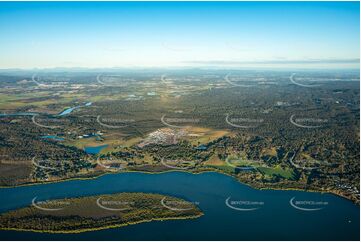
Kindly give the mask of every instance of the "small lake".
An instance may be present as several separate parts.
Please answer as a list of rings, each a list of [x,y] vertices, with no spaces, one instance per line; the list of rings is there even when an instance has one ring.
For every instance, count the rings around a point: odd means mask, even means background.
[[[25,112],[17,112],[19,113],[4,114],[6,113],[0,114],[0,117],[5,117],[20,116],[33,116],[38,114],[39,113]]]
[[[36,196],[42,201],[50,199],[122,192],[151,192],[165,194],[180,197],[199,204],[205,215],[197,219],[187,220],[159,221],[118,228],[75,234],[54,234],[12,231],[0,231],[0,237],[4,240],[143,240],[359,240],[359,207],[348,200],[333,195],[298,191],[257,190],[240,183],[231,177],[217,173],[209,172],[195,175],[183,172],[171,172],[156,174],[129,172],[130,173],[107,174],[96,179],[86,180],[75,180],[55,183],[0,189],[0,211],[5,211],[32,204],[31,200]],[[297,209],[290,204],[291,199],[307,201],[320,201],[327,202],[327,206],[322,206],[322,209],[313,211],[304,211]],[[263,202],[254,206],[259,209],[246,211],[234,210],[225,203],[230,198],[234,200]],[[298,206],[305,206],[304,204],[292,203]],[[234,206],[243,207],[236,204],[228,203]]]
[[[32,116],[37,115],[40,113],[28,112],[20,112],[16,113],[12,113],[8,114],[4,113],[0,113],[0,117],[4,117],[21,116]],[[91,106],[92,104],[92,102],[89,102],[79,106],[67,108],[58,114],[58,116],[63,116],[69,114],[75,110],[76,109],[83,107]]]
[[[97,154],[101,152],[101,150],[109,146],[107,145],[109,144],[105,144],[105,145],[90,147],[91,146],[87,147],[84,147],[84,151],[88,154]]]
[[[70,107],[72,108],[68,108],[63,111],[62,112],[57,115],[59,116],[63,116],[69,114],[74,110],[79,107]]]
[[[75,107],[71,107],[66,109],[57,115],[59,116],[63,116],[69,114],[75,110],[76,109],[78,109],[82,107],[91,106],[92,104],[93,103],[89,102],[84,105],[77,106]]]

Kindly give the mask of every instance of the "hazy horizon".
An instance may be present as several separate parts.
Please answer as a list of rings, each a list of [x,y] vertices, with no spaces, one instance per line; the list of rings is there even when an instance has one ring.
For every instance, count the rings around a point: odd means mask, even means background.
[[[0,41],[0,69],[92,68],[196,68],[293,69],[359,69],[360,38],[359,23],[359,2],[139,2],[0,2],[0,30],[2,34]]]

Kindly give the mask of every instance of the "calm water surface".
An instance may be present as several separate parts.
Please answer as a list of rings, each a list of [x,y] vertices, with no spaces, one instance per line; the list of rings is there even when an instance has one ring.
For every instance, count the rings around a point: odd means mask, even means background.
[[[6,188],[0,189],[0,211],[6,211],[31,204],[31,200],[36,196],[41,200],[121,192],[153,192],[176,196],[198,203],[205,215],[197,219],[153,222],[112,229],[76,234],[54,234],[8,231],[0,231],[0,239],[5,240],[359,240],[359,207],[348,200],[332,195],[326,194],[292,191],[257,190],[240,183],[228,176],[211,172],[196,175],[182,172],[171,172],[159,174],[131,173],[111,174],[91,180],[75,180],[58,183],[37,185],[13,188]],[[302,201],[311,201],[318,202],[322,201],[323,205],[315,206],[321,210],[305,211],[294,208],[290,203],[291,198],[298,207],[307,208],[307,204],[298,203]],[[242,211],[230,208],[225,204],[228,197],[229,204],[237,208],[253,207],[257,209],[250,211]],[[238,203],[241,201],[258,202],[252,206]]]
[[[85,147],[84,150],[87,154],[97,154],[103,149],[109,146],[107,145],[109,144],[105,144],[105,145],[89,147]]]

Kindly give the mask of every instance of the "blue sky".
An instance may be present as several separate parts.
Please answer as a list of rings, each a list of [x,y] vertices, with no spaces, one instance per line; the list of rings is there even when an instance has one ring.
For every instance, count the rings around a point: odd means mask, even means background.
[[[359,2],[0,2],[0,68],[100,67],[159,67],[200,66],[251,67],[306,67],[335,68],[346,67],[359,68],[358,62],[360,49]]]

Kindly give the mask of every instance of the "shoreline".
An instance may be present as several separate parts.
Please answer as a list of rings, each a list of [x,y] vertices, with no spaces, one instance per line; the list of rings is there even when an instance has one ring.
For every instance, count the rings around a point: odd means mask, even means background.
[[[204,215],[202,211],[199,215],[191,216],[175,217],[161,218],[157,218],[146,220],[142,220],[135,222],[131,222],[120,224],[109,225],[101,227],[94,228],[90,228],[75,230],[68,230],[70,231],[64,230],[55,231],[51,230],[40,230],[28,229],[8,228],[0,228],[1,231],[8,231],[29,232],[41,233],[56,234],[78,234],[88,232],[98,231],[103,230],[119,228],[134,225],[143,223],[147,223],[155,221],[179,220],[196,219]]]
[[[10,189],[19,187],[32,186],[46,184],[58,183],[63,182],[81,180],[94,180],[103,176],[111,174],[134,173],[139,173],[155,175],[158,174],[174,172],[182,172],[191,174],[195,175],[199,175],[205,173],[216,173],[225,175],[230,177],[234,179],[238,182],[242,184],[257,190],[264,190],[287,191],[293,191],[314,192],[324,194],[331,194],[347,200],[351,202],[356,205],[360,206],[360,201],[356,201],[342,194],[330,191],[318,190],[312,189],[290,188],[285,188],[263,187],[256,187],[251,185],[246,182],[240,180],[230,174],[211,168],[210,170],[193,171],[189,171],[181,169],[177,170],[177,169],[161,171],[148,171],[126,170],[115,172],[104,172],[100,174],[96,174],[93,176],[85,177],[87,176],[81,177],[77,177],[67,178],[56,180],[51,181],[35,182],[31,182],[17,185],[13,186],[0,186],[0,189]]]

